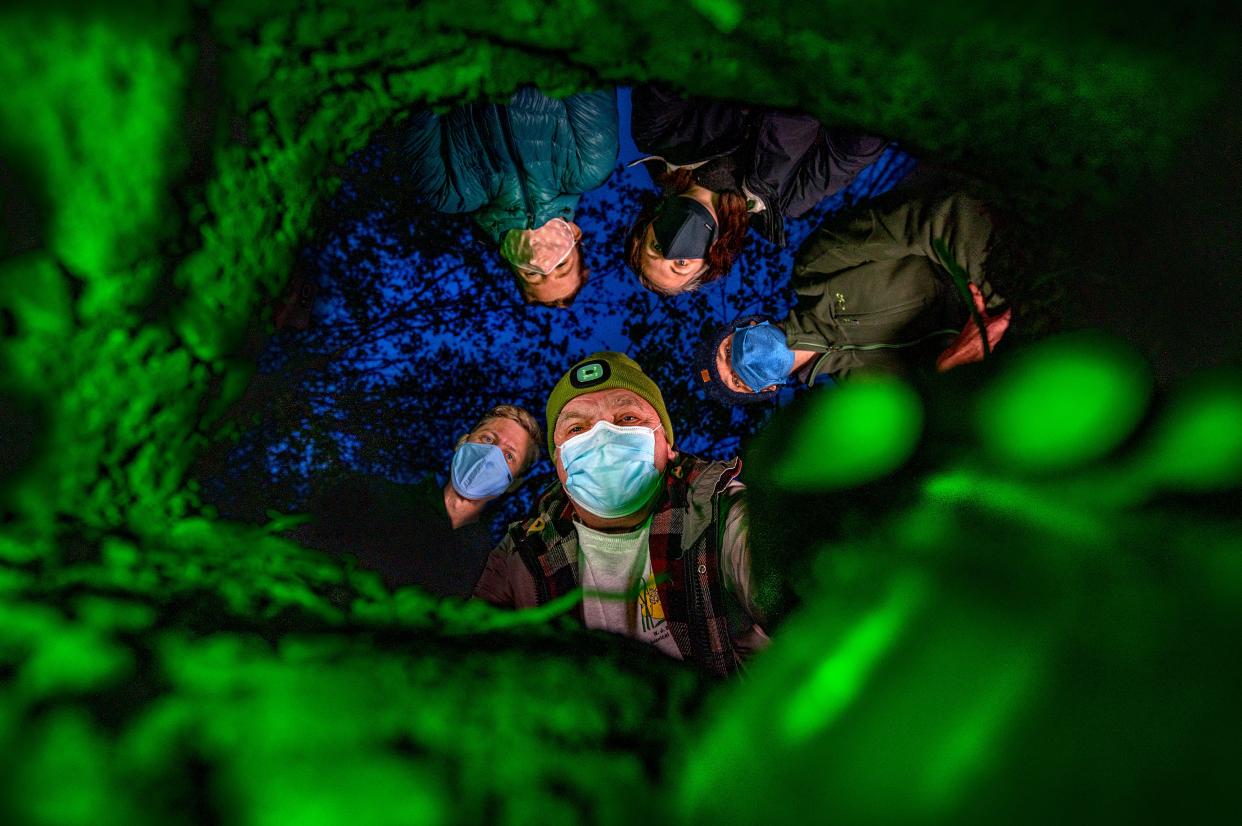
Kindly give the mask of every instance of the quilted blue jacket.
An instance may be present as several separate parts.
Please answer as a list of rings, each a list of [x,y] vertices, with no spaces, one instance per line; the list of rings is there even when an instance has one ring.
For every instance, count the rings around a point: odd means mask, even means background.
[[[615,89],[575,94],[563,99],[553,99],[530,87],[517,90],[507,105],[477,104],[461,107],[443,116],[427,111],[416,113],[404,136],[403,146],[417,193],[442,212],[473,213],[478,223],[498,241],[507,230],[537,228],[556,216],[572,221],[581,193],[602,185],[614,167],[618,153],[618,119]]]

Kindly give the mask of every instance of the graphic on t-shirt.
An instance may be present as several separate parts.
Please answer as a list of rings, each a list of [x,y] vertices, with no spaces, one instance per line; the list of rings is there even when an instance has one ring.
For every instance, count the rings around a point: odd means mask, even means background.
[[[640,590],[638,601],[641,628],[644,633],[649,632],[663,625],[665,621],[665,617],[657,586],[654,579],[643,578],[640,583]]]

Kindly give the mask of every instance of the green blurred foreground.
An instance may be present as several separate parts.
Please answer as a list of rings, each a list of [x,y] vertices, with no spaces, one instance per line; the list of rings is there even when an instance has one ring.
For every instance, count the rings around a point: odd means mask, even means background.
[[[921,156],[960,162],[1012,187],[1048,228],[1122,208],[1175,161],[1175,150],[1223,90],[1229,27],[1193,11],[1096,17],[1076,5],[1042,18],[985,19],[966,11],[871,10],[844,3],[510,3],[451,2],[309,10],[159,4],[134,13],[56,4],[0,11],[0,446],[0,740],[2,821],[35,823],[240,822],[262,823],[629,822],[636,816],[686,822],[1192,820],[1236,818],[1242,582],[1238,489],[1242,471],[1242,378],[1223,369],[1156,393],[1140,358],[1115,341],[1072,335],[1008,354],[999,371],[964,371],[925,395],[890,383],[859,384],[781,413],[748,456],[757,564],[771,606],[802,600],[747,680],[719,688],[626,642],[566,630],[554,616],[515,616],[383,591],[376,578],[288,544],[268,529],[219,523],[198,503],[188,467],[254,369],[243,357],[344,159],[410,106],[500,95],[527,80],[554,92],[647,77],[682,80],[694,91],[803,107],[829,119],[898,136]],[[1177,46],[1156,38],[1176,27]]]

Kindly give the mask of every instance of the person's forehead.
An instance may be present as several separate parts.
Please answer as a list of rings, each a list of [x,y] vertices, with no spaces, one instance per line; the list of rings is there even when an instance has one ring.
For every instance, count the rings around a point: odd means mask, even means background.
[[[706,272],[707,264],[703,258],[701,266],[686,274],[677,273],[674,269],[672,260],[650,251],[643,260],[643,271],[648,281],[662,289],[680,289],[687,283]]]
[[[717,368],[726,385],[733,375],[732,365],[730,360],[727,355],[727,349],[731,343],[734,335],[732,332],[725,336],[718,346],[716,353],[716,358]]]
[[[548,278],[538,285],[528,285],[527,290],[529,295],[538,301],[547,302],[555,301],[565,298],[576,289],[578,278],[573,276],[566,277],[558,274]]]
[[[690,274],[684,275],[673,272],[672,263],[667,259],[659,258],[657,259],[648,259],[644,272],[647,282],[659,289],[671,292],[684,292],[687,285],[700,276],[706,269],[706,265],[700,270]]]
[[[570,400],[561,411],[557,420],[558,425],[563,419],[571,417],[576,418],[593,416],[623,408],[640,410],[653,416],[658,415],[652,405],[634,392],[623,388],[612,388],[581,395]]]
[[[537,301],[546,302],[557,301],[567,297],[578,288],[581,276],[576,260],[565,271],[555,272],[547,276],[538,284],[525,283],[526,294]]]
[[[690,278],[674,273],[668,260],[661,257],[653,257],[646,260],[644,266],[645,274],[649,282],[662,289],[678,289]]]

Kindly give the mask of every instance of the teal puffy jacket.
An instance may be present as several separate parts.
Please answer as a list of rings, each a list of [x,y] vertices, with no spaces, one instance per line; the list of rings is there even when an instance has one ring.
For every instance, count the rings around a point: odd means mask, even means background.
[[[602,185],[613,169],[619,152],[616,89],[575,94],[563,99],[550,98],[533,88],[518,89],[507,105],[477,104],[462,107],[440,116],[426,110],[415,115],[402,141],[416,192],[441,212],[470,213],[498,241],[507,230],[537,228],[556,216],[572,221],[581,193]]]

